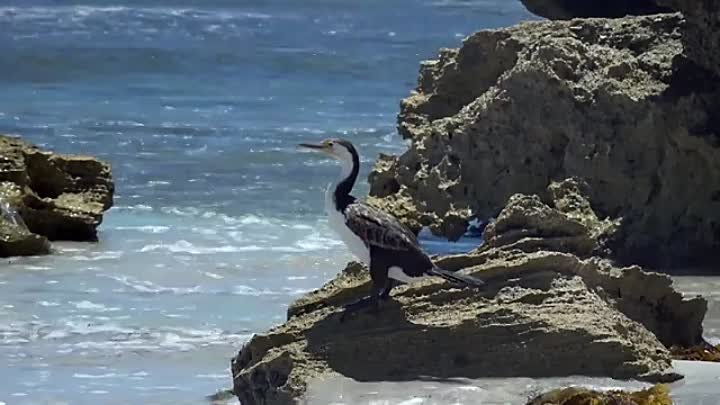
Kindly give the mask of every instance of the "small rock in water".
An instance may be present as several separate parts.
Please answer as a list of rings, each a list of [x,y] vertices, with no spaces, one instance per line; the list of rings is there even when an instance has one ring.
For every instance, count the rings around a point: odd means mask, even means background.
[[[539,396],[528,402],[528,405],[591,405],[595,404],[612,405],[671,405],[672,401],[669,395],[669,389],[667,385],[660,384],[644,390],[633,392],[616,391],[600,392],[578,387],[573,387],[554,390]]]

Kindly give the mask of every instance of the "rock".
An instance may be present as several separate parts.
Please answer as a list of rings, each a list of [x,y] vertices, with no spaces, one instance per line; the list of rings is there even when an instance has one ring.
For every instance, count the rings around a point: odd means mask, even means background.
[[[573,387],[554,390],[539,396],[529,401],[527,405],[589,405],[593,404],[614,405],[670,405],[673,403],[669,393],[669,387],[664,384],[659,384],[649,388],[635,392],[626,392],[615,390],[605,392],[595,391],[580,387]]]
[[[338,321],[340,306],[366,294],[370,286],[367,271],[357,264],[352,264],[336,278],[318,290],[306,295],[290,306],[286,323],[252,338],[232,361],[234,392],[244,405],[300,403],[309,379],[339,375],[362,381],[406,381],[425,376],[443,378],[461,377],[562,376],[579,374],[661,382],[681,378],[671,370],[671,356],[663,344],[696,342],[701,339],[701,324],[706,305],[703,299],[685,299],[671,288],[671,280],[665,275],[644,272],[637,267],[617,268],[600,258],[582,259],[567,253],[541,251],[528,253],[512,249],[492,248],[466,255],[451,256],[438,260],[439,265],[451,270],[457,265],[465,272],[485,280],[489,285],[482,293],[456,288],[437,280],[399,287],[377,315],[359,314],[341,325]]]
[[[632,0],[628,1],[620,0],[607,0],[603,1],[583,0],[521,0],[528,10],[537,15],[550,19],[565,19],[594,17],[611,18],[623,17],[629,15],[640,15],[665,13],[671,10],[660,6],[653,0]]]
[[[703,361],[716,362],[720,362],[720,345],[714,346],[707,344],[701,344],[688,347],[684,347],[680,345],[675,345],[670,348],[672,354],[675,359],[682,360]]]
[[[25,256],[45,254],[50,253],[50,246],[47,238],[30,232],[26,229],[10,223],[0,218],[0,257],[19,256]]]
[[[607,240],[612,238],[619,225],[618,221],[599,220],[590,206],[587,184],[578,179],[566,179],[565,181],[551,183],[547,190],[548,198],[553,207],[546,204],[536,195],[531,196],[520,194],[511,196],[507,205],[499,214],[497,218],[485,228],[483,248],[502,247],[521,250],[527,252],[545,250],[572,253],[581,257],[587,257],[591,255],[607,255]]]
[[[0,182],[0,257],[38,255],[50,253],[50,245],[48,240],[44,237],[30,232],[25,223],[18,213],[16,207],[22,206],[22,190],[15,183],[7,182]]]
[[[371,172],[371,203],[394,214],[415,231],[426,225],[436,234],[455,240],[461,236],[470,219],[494,218],[512,195],[518,193],[543,195],[551,182],[573,177],[586,180],[593,208],[599,218],[621,218],[613,253],[620,262],[659,266],[699,266],[716,263],[720,256],[720,123],[714,117],[720,103],[720,82],[684,58],[680,35],[683,19],[679,13],[604,20],[600,19],[532,22],[505,29],[481,31],[465,39],[461,48],[442,50],[437,60],[423,63],[416,91],[403,101],[398,119],[400,135],[412,141],[408,151],[397,157],[384,156]]]
[[[102,221],[103,212],[112,206],[114,189],[109,165],[92,157],[62,155],[43,151],[17,138],[0,135],[0,193],[21,216],[30,232],[52,240],[69,240],[84,241],[97,239],[96,228]],[[13,255],[15,251],[5,249],[4,254]],[[32,236],[33,243],[39,243],[39,238]]]
[[[696,0],[656,0],[660,4],[682,12],[687,20],[683,31],[682,40],[685,47],[685,54],[702,66],[718,75],[720,71],[720,2],[716,1]]]

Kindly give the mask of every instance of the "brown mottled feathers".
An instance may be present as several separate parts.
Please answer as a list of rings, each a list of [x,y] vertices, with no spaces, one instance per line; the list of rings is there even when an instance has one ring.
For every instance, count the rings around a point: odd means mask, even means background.
[[[346,207],[345,212],[346,222],[347,226],[369,246],[374,246],[390,250],[405,251],[421,251],[415,235],[394,217],[376,208],[361,202],[354,202]]]

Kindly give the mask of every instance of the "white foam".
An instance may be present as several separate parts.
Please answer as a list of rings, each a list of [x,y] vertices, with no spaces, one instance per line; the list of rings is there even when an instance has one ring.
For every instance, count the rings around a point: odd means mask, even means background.
[[[52,270],[52,268],[48,266],[27,265],[26,265],[24,267],[25,270],[36,271],[45,271]]]
[[[342,242],[336,239],[332,238],[324,237],[317,233],[312,233],[294,244],[302,249],[310,251],[317,250],[330,250],[342,245]]]
[[[78,302],[69,302],[74,305],[77,309],[86,310],[97,312],[112,312],[119,311],[121,308],[113,307],[108,307],[102,304],[94,303],[90,301],[85,300]]]
[[[153,207],[152,207],[148,205],[140,204],[136,204],[138,205],[122,206],[115,206],[110,209],[111,210],[124,211],[134,211],[149,212],[153,211]]]
[[[151,180],[146,183],[146,185],[151,187],[158,186],[163,186],[172,184],[168,181],[160,180]]]
[[[270,295],[276,295],[278,293],[267,290],[258,290],[252,287],[244,285],[238,285],[233,288],[232,294],[237,295],[255,296]]]
[[[85,379],[99,379],[114,378],[118,376],[119,375],[115,373],[95,374],[74,373],[72,378]]]
[[[165,287],[146,280],[139,280],[133,277],[125,276],[106,275],[103,277],[106,277],[116,281],[138,292],[149,293],[169,293],[178,295],[182,295],[198,293],[200,290],[200,286],[186,287]]]
[[[148,244],[137,251],[141,253],[157,251],[167,251],[173,253],[187,253],[197,255],[223,253],[234,253],[260,250],[260,248],[256,246],[236,246],[228,245],[208,247],[197,246],[190,242],[185,240],[181,240],[173,243]]]
[[[118,230],[128,230],[151,234],[159,234],[168,232],[171,228],[168,226],[161,226],[157,225],[155,226],[149,225],[144,226],[117,226],[112,228]]]
[[[113,260],[121,258],[125,253],[118,251],[105,251],[101,253],[94,253],[90,256],[84,255],[77,255],[71,256],[72,259],[80,261],[92,261],[109,260]]]

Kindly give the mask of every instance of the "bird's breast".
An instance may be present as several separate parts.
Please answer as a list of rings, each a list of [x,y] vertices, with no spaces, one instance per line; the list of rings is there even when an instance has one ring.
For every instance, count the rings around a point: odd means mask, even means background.
[[[330,226],[338,235],[352,253],[362,262],[369,265],[370,259],[369,249],[361,238],[356,235],[351,229],[346,226],[345,217],[339,212],[336,211],[329,213],[329,222]]]

